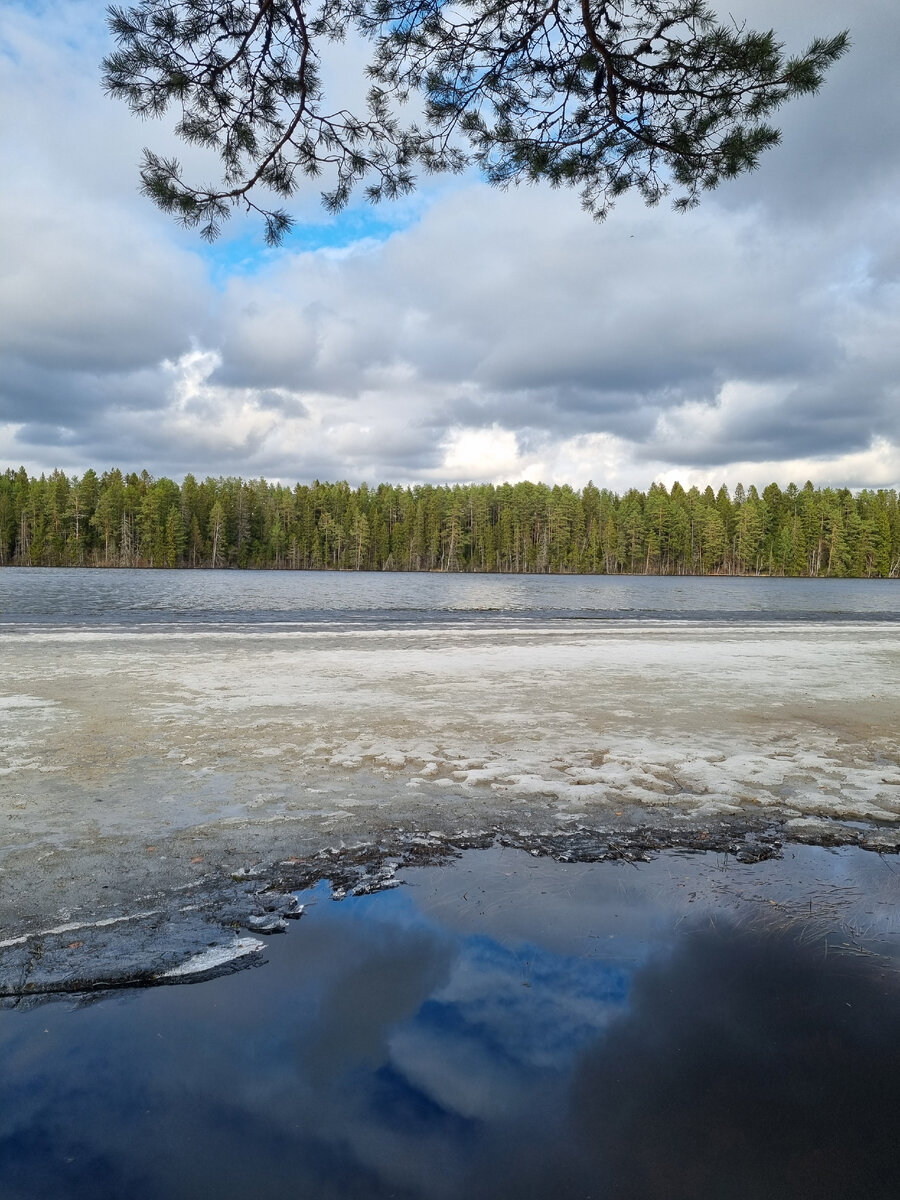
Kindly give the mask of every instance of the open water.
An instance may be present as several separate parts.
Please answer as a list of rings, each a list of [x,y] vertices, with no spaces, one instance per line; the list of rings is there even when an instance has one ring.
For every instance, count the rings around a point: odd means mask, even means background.
[[[597,1198],[604,1200],[822,1200],[896,1197],[896,1131],[900,1108],[900,927],[896,905],[900,863],[870,853],[797,847],[777,861],[748,866],[717,855],[664,854],[651,863],[561,864],[506,850],[469,852],[450,867],[409,870],[400,889],[333,903],[326,884],[300,896],[308,906],[301,921],[266,946],[267,965],[211,982],[115,994],[80,1006],[58,1003],[0,1014],[0,1174],[3,1200],[160,1200],[390,1197],[414,1200]]]
[[[238,626],[366,623],[371,625],[412,623],[573,620],[682,621],[742,623],[784,621],[900,621],[900,581],[708,577],[492,575],[237,571],[18,568],[0,570],[0,627],[38,624],[159,626],[208,624]]]

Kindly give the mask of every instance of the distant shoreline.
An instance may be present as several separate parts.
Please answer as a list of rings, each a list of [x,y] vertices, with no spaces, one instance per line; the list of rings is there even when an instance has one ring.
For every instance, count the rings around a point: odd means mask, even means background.
[[[290,486],[236,478],[174,480],[115,470],[69,478],[59,470],[35,480],[23,470],[0,473],[0,566],[367,571],[452,574],[850,578],[900,578],[900,500],[895,489],[860,490],[787,486],[703,489],[653,483],[646,493],[632,489],[621,495],[589,483],[582,489],[533,483],[351,487],[345,482]]]
[[[33,564],[9,563],[0,564],[0,571],[16,572],[62,570],[68,571],[157,572],[166,571],[208,573],[214,572],[239,574],[250,573],[364,575],[453,575],[535,578],[604,578],[637,579],[641,578],[733,580],[738,579],[765,581],[830,582],[900,582],[900,575],[845,575],[840,577],[824,575],[785,575],[756,572],[741,573],[720,571],[706,572],[627,572],[552,570],[541,571],[468,568],[329,567],[321,566],[299,567],[264,565],[219,564],[215,568],[208,564],[191,565],[182,563],[172,566],[141,563],[126,565],[100,562],[96,563]]]

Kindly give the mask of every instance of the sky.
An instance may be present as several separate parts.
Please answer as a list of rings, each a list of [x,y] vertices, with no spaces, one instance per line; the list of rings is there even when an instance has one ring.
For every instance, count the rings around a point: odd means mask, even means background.
[[[299,227],[280,250],[265,249],[260,221],[236,216],[211,248],[138,195],[141,147],[173,151],[166,124],[139,121],[101,91],[99,61],[110,48],[102,0],[5,0],[0,9],[0,470],[24,465],[29,472],[147,469],[155,477],[242,475],[291,483],[323,480],[412,483],[535,481],[645,489],[654,481],[702,486],[804,483],[851,488],[900,486],[900,121],[894,58],[900,39],[900,6],[893,0],[734,0],[726,10],[760,28],[774,27],[789,49],[802,50],[813,36],[850,29],[853,49],[830,71],[820,95],[796,100],[779,114],[784,140],[751,175],[724,185],[687,215],[625,197],[602,225],[581,210],[576,192],[532,185],[499,192],[472,175],[427,180],[414,196],[373,209],[360,202],[335,219],[324,213],[313,184],[291,206]],[[354,95],[360,56],[351,46],[328,69]],[[206,164],[180,153],[204,178]]]

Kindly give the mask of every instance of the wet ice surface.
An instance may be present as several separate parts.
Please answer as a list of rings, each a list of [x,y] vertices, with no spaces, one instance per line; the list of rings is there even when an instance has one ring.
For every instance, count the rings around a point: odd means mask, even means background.
[[[339,858],[368,850],[371,866],[424,844],[446,849],[500,839],[564,856],[566,838],[579,844],[578,857],[605,857],[611,839],[646,845],[733,845],[746,828],[784,841],[853,842],[893,850],[900,840],[900,617],[896,582],[307,575],[268,573],[3,570],[0,581],[0,993],[88,979],[83,962],[93,962],[96,980],[165,973],[213,941],[218,946],[270,919],[253,890],[234,891],[248,870],[283,887],[326,872],[316,856],[334,848]]]
[[[4,735],[0,764],[4,808],[11,829],[104,833],[127,832],[138,824],[152,834],[200,823],[210,817],[307,815],[320,828],[340,828],[390,800],[395,811],[450,807],[461,801],[486,811],[521,801],[550,799],[558,819],[573,820],[620,801],[702,815],[752,806],[777,807],[792,818],[811,814],[895,821],[900,813],[900,767],[897,760],[899,654],[897,628],[809,625],[802,628],[602,627],[534,623],[525,629],[377,632],[152,635],[34,634],[4,639]]]
[[[332,903],[325,883],[301,896],[307,911],[286,937],[266,942],[264,967],[211,982],[117,994],[80,1007],[69,1002],[0,1013],[0,1162],[5,1200],[216,1197],[353,1196],[454,1200],[459,1197],[747,1198],[895,1197],[896,1125],[900,1112],[900,875],[897,860],[857,850],[795,847],[778,860],[743,866],[722,855],[666,852],[650,863],[561,864],[510,850],[471,851],[450,866],[406,871],[404,888]]]

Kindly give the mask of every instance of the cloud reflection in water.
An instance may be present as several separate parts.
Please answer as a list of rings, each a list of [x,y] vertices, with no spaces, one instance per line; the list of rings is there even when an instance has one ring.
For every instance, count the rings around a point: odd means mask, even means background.
[[[0,1156],[7,1200],[194,1197],[404,1197],[443,1200],[513,1197],[753,1197],[894,1196],[895,1123],[900,1112],[900,1010],[895,939],[881,945],[895,957],[842,956],[818,937],[799,943],[797,926],[764,924],[737,911],[688,910],[683,886],[704,860],[662,859],[637,872],[608,864],[574,868],[507,857],[503,879],[494,858],[468,854],[464,864],[415,876],[421,886],[331,905],[323,889],[298,929],[271,945],[269,966],[209,984],[137,993],[72,1010],[56,1004],[0,1019]],[[879,866],[873,856],[843,855],[840,864],[811,849],[796,860],[736,870],[755,885],[810,868],[864,875]],[[485,884],[481,909],[459,899],[474,878]]]

